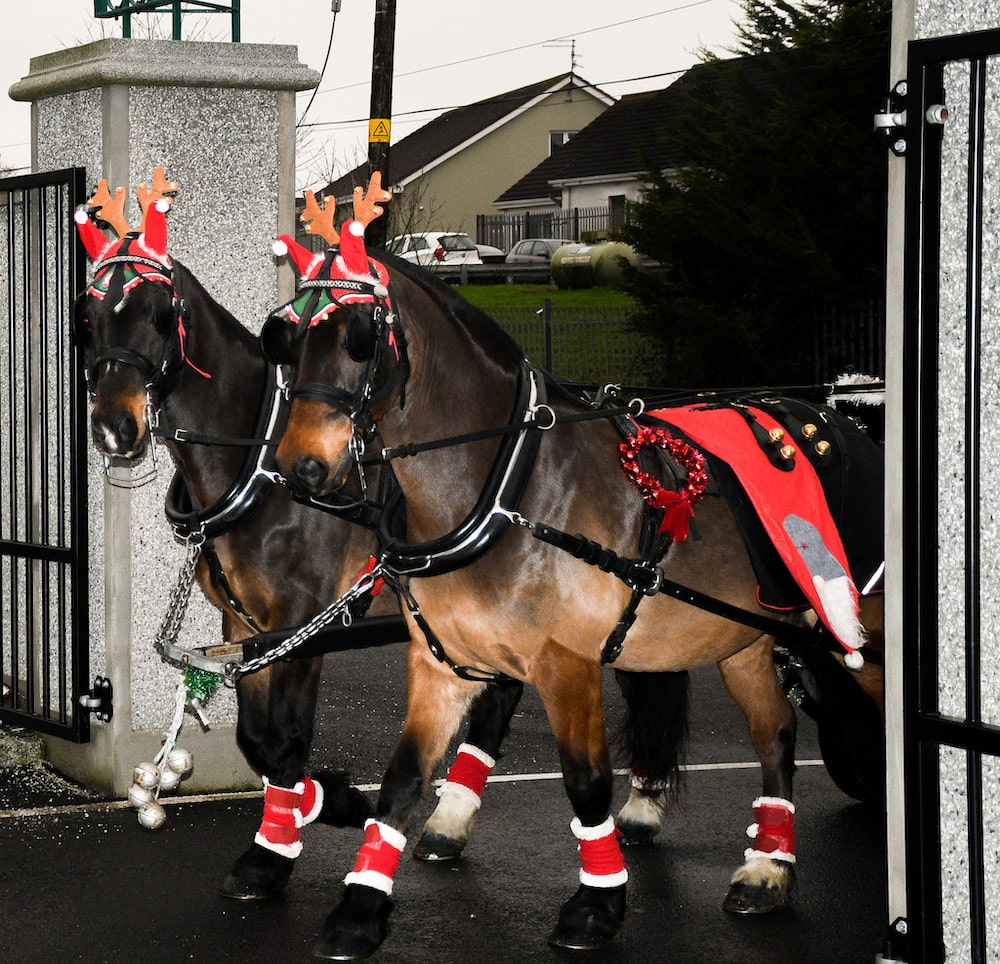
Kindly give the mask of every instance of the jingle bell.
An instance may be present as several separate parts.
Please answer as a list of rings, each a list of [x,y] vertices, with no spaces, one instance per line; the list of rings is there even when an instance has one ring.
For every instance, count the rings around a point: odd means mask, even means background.
[[[155,789],[159,783],[161,774],[159,768],[154,764],[150,762],[143,762],[135,767],[133,774],[134,782],[140,786],[149,789]]]
[[[804,438],[809,439],[814,438],[818,430],[817,426],[812,423],[807,423],[802,426],[801,432]]]
[[[785,436],[785,432],[782,428],[775,426],[769,430],[768,437],[770,442],[776,444],[782,442]]]
[[[161,772],[159,787],[162,792],[170,792],[176,789],[182,781],[182,774],[168,767]]]
[[[144,804],[139,808],[138,815],[138,820],[141,826],[147,829],[152,830],[158,829],[165,822],[166,816],[164,808],[154,801]]]
[[[787,461],[790,461],[795,458],[797,452],[795,447],[791,445],[784,445],[779,451],[781,458]]]
[[[176,747],[168,753],[166,760],[166,767],[182,776],[187,775],[193,769],[193,756],[187,749],[180,747]]]
[[[816,443],[814,448],[818,456],[825,456],[829,454],[831,449],[831,445],[828,441],[822,440]]]
[[[130,787],[128,793],[128,799],[131,806],[138,809],[145,805],[154,801],[154,794],[152,790],[137,783],[133,783]]]

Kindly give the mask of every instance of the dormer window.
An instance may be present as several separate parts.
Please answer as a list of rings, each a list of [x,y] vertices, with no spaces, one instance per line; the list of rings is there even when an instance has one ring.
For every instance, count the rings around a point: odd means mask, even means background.
[[[576,130],[571,130],[567,131],[550,131],[550,139],[549,154],[551,155],[556,149],[564,144],[574,135],[579,132]]]

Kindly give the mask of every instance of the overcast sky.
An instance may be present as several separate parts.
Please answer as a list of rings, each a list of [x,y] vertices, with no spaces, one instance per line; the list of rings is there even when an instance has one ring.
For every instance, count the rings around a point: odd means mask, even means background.
[[[392,137],[395,142],[443,111],[568,71],[575,56],[576,73],[614,96],[666,86],[695,61],[702,46],[722,55],[734,42],[734,21],[740,14],[739,0],[631,0],[618,4],[584,0],[397,0],[394,64]],[[339,14],[331,12],[331,0],[242,0],[241,38],[244,43],[287,44],[297,47],[300,61],[319,72],[331,52],[317,93],[303,120],[304,136],[300,138],[298,188],[313,186],[365,159],[375,0],[342,0]],[[26,171],[30,165],[29,106],[9,99],[9,87],[29,72],[29,58],[108,36],[121,37],[120,21],[96,19],[93,0],[43,0],[39,3],[5,0],[4,28],[0,36],[0,164]],[[184,16],[185,39],[229,40],[229,18],[223,14]],[[169,38],[170,15],[135,17],[132,35]],[[308,91],[298,96],[298,115],[305,111],[311,95]]]

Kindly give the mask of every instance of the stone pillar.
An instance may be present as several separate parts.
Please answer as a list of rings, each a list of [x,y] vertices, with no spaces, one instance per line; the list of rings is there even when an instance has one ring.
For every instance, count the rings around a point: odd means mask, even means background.
[[[36,171],[85,166],[92,187],[105,176],[112,191],[124,185],[132,201],[131,223],[139,222],[134,186],[149,181],[157,164],[181,187],[170,215],[169,252],[193,271],[214,297],[250,328],[257,331],[270,310],[290,293],[294,280],[287,268],[276,269],[270,246],[277,233],[294,231],[295,92],[316,86],[320,75],[298,62],[295,47],[170,41],[107,39],[31,59],[29,74],[10,89],[12,99],[31,102],[33,167]],[[60,770],[86,783],[124,796],[135,764],[156,754],[172,716],[178,671],[161,663],[151,646],[185,555],[166,522],[162,503],[173,468],[163,450],[156,480],[138,489],[113,488],[103,479],[101,460],[92,452],[90,477],[91,545],[91,675],[107,675],[114,686],[114,716],[110,724],[93,723],[91,743],[80,746],[48,737],[47,755]],[[221,688],[209,704],[210,729],[204,733],[188,715],[179,741],[194,753],[195,770],[183,788],[200,792],[260,785],[235,745],[235,701],[233,691]],[[180,639],[185,645],[220,638],[222,617],[195,590]]]
[[[964,371],[966,320],[969,100],[969,63],[961,60],[947,66],[944,79],[950,117],[944,131],[941,182],[939,293],[940,343],[933,363],[938,368],[937,429],[940,446],[940,497],[938,503],[938,599],[924,602],[937,607],[938,706],[944,716],[964,720],[966,672],[964,485],[965,468],[962,456],[948,453],[979,445],[981,566],[976,574],[981,592],[980,665],[982,721],[1000,725],[1000,605],[996,590],[1000,568],[997,527],[1000,499],[996,468],[1000,460],[1000,436],[994,390],[1000,376],[998,310],[1000,306],[1000,186],[993,166],[1000,129],[999,58],[993,58],[987,70],[985,174],[982,221],[982,342],[979,377],[982,424],[979,438],[967,437],[965,411],[967,386]],[[903,315],[903,250],[904,238],[904,174],[902,160],[890,159],[887,355],[887,470],[886,691],[889,738],[889,919],[905,915],[905,829],[902,825],[902,775],[901,740],[902,658],[909,641],[902,638],[902,603],[901,498],[904,485],[901,431],[904,423],[901,356],[904,326],[913,322]],[[943,939],[947,960],[969,960],[971,951],[970,822],[968,811],[968,764],[965,752],[945,745],[939,750]],[[891,75],[886,89],[906,78],[907,42],[995,29],[1000,21],[1000,0],[893,0]],[[983,888],[986,917],[985,959],[1000,960],[1000,797],[1000,759],[983,753],[980,776],[983,784],[984,862]],[[907,118],[915,150],[922,118]]]

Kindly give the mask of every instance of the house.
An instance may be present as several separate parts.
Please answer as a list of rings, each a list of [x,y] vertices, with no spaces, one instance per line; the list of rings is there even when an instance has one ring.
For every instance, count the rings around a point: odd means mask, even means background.
[[[395,199],[385,210],[390,217],[389,235],[427,230],[463,231],[475,235],[477,214],[492,207],[492,200],[612,106],[614,99],[571,72],[495,96],[443,114],[391,146],[389,179]],[[355,186],[367,184],[367,164],[363,164],[315,193],[322,198],[334,197],[339,205],[349,203]]]
[[[670,171],[684,162],[676,145],[670,141],[669,132],[690,108],[692,94],[706,84],[723,93],[742,69],[738,59],[697,64],[667,88],[623,96],[565,145],[495,197],[491,205],[505,217],[481,219],[495,237],[500,221],[510,224],[530,224],[532,235],[585,237],[590,233],[601,233],[625,220],[626,203],[638,200],[649,170]]]
[[[625,220],[627,203],[638,200],[650,170],[673,171],[685,162],[681,149],[669,134],[707,98],[723,109],[737,109],[747,87],[773,84],[769,73],[759,68],[765,57],[707,61],[692,67],[667,88],[626,95],[595,119],[564,146],[495,197],[491,206],[502,215],[481,214],[477,226],[481,241],[493,243],[512,236],[569,237],[590,240],[605,236]]]

